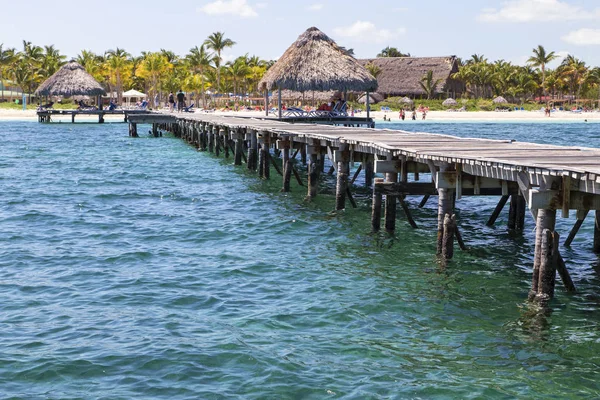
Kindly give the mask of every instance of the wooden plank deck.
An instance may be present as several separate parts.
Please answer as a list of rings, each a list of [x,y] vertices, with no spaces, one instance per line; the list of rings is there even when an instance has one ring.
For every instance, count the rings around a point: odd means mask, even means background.
[[[516,182],[518,172],[527,172],[530,176],[530,180],[535,186],[542,175],[567,176],[582,182],[580,190],[586,192],[600,194],[600,149],[568,146],[561,146],[505,140],[497,140],[474,138],[464,138],[441,134],[419,133],[392,130],[334,126],[296,123],[292,124],[271,119],[261,119],[241,118],[198,113],[187,115],[177,115],[178,120],[194,121],[236,129],[241,128],[294,136],[294,141],[308,142],[313,139],[322,139],[335,148],[343,143],[350,145],[353,150],[373,154],[385,155],[390,154],[395,157],[408,157],[414,161],[426,163],[430,161],[466,165],[464,172],[485,177],[500,178]]]

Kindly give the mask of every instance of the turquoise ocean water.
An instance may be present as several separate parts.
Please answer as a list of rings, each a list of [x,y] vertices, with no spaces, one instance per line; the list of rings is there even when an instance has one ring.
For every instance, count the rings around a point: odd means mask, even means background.
[[[412,230],[400,211],[395,238],[370,234],[370,191],[356,188],[359,207],[334,215],[333,180],[324,182],[317,203],[303,203],[305,189],[293,184],[292,194],[280,194],[280,178],[265,183],[228,160],[201,153],[172,137],[130,139],[125,124],[58,124],[42,126],[33,122],[0,122],[0,399],[265,399],[600,398],[600,261],[591,251],[592,220],[587,220],[571,249],[561,249],[579,291],[568,296],[558,282],[552,313],[545,318],[533,316],[525,301],[530,282],[533,247],[531,219],[523,236],[506,231],[506,210],[494,229],[484,225],[498,199],[461,199],[457,203],[460,226],[470,251],[458,252],[446,269],[435,258],[436,203],[417,210],[418,198],[408,199],[420,229]],[[384,128],[600,147],[600,124],[568,123],[431,123],[378,124]],[[557,225],[564,238],[575,220],[560,220]]]

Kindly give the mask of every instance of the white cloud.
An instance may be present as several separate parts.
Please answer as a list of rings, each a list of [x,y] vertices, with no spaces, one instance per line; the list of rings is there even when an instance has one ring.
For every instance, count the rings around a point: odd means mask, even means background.
[[[594,19],[600,17],[600,9],[591,10],[587,10],[560,0],[510,0],[503,2],[501,9],[491,8],[483,9],[477,19],[483,22],[530,22],[539,21],[543,22]]]
[[[312,11],[318,11],[322,10],[324,6],[323,4],[316,3],[311,5],[307,8],[307,10]]]
[[[211,15],[233,15],[245,18],[256,17],[258,16],[257,12],[248,4],[246,0],[217,0],[198,8],[198,11]]]
[[[269,4],[265,2],[261,2],[256,4],[256,8],[262,9],[267,7],[268,5]]]
[[[377,28],[372,22],[364,21],[357,21],[350,26],[334,28],[334,32],[341,37],[357,39],[358,41],[380,43],[385,42],[398,37],[406,32],[405,28],[399,28],[394,31],[382,28]]]
[[[562,40],[568,43],[579,46],[600,45],[600,29],[583,28],[578,30],[570,32],[567,34],[561,37]]]

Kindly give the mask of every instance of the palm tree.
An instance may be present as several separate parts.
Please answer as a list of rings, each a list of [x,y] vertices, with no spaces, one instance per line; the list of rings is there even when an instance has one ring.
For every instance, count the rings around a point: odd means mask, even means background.
[[[228,66],[228,72],[232,80],[233,86],[233,90],[234,96],[238,92],[238,88],[239,88],[238,84],[246,78],[250,72],[248,65],[247,65],[245,57],[240,57],[233,63]]]
[[[186,55],[186,60],[191,68],[200,76],[201,82],[200,87],[199,85],[202,100],[202,104],[203,108],[206,108],[206,104],[204,92],[205,80],[205,71],[210,68],[210,64],[212,56],[206,49],[205,45],[201,45],[200,47],[197,46],[191,49],[190,50],[190,54]]]
[[[397,48],[388,46],[387,47],[381,50],[381,52],[375,56],[379,58],[382,57],[410,57],[410,53],[405,54],[398,50]]]
[[[41,63],[40,75],[45,79],[49,77],[55,73],[65,62],[66,56],[60,54],[59,50],[55,49],[53,45],[44,47],[44,52],[43,57]]]
[[[221,52],[226,48],[234,46],[236,43],[230,39],[225,37],[223,32],[214,32],[205,40],[204,44],[207,48],[217,52],[214,60],[217,70],[217,91],[220,85],[220,66],[222,61]]]
[[[162,80],[167,73],[173,69],[173,66],[163,54],[157,52],[155,53],[146,53],[143,57],[138,69],[136,71],[137,76],[147,80],[149,83],[149,98],[154,98],[156,94],[160,93]]]
[[[428,101],[435,94],[437,87],[441,81],[441,79],[434,80],[433,75],[433,71],[429,70],[419,83],[421,87],[427,95]]]
[[[571,95],[578,99],[581,87],[584,82],[583,78],[584,78],[587,68],[584,62],[571,55],[569,55],[564,59],[559,68],[560,72],[565,78],[569,87]]]
[[[2,100],[4,100],[4,81],[5,73],[8,69],[10,65],[14,62],[15,58],[15,54],[16,50],[13,48],[4,48],[3,42],[0,46],[0,83],[2,86]]]
[[[381,72],[381,68],[373,63],[371,62],[370,62],[366,64],[365,67],[369,73],[375,77],[376,79]]]
[[[538,47],[533,49],[533,55],[526,61],[535,67],[539,67],[542,73],[542,84],[543,94],[545,98],[547,96],[545,84],[546,76],[546,65],[550,62],[558,58],[554,51],[547,53],[545,49],[542,45],[538,45]]]
[[[110,73],[110,78],[114,77],[114,81],[116,89],[117,95],[117,101],[120,105],[121,101],[121,97],[123,86],[123,81],[122,77],[126,69],[129,65],[129,60],[130,54],[123,49],[117,48],[114,50],[109,50],[106,52],[107,58],[107,65],[109,69]]]

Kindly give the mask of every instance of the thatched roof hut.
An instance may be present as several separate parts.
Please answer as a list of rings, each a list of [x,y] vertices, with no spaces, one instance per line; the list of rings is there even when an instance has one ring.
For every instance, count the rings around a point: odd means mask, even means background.
[[[500,96],[498,96],[492,100],[492,103],[497,104],[505,104],[509,102],[504,98],[505,97]]]
[[[442,104],[444,106],[456,106],[458,103],[455,99],[451,98],[449,98],[445,100],[444,101]]]
[[[376,66],[380,69],[377,79],[379,86],[377,92],[389,96],[422,96],[426,94],[420,84],[421,80],[430,70],[433,71],[433,77],[434,81],[439,79],[440,82],[436,90],[436,94],[449,92],[453,97],[457,97],[465,91],[464,84],[450,77],[453,73],[458,72],[458,63],[455,56],[447,57],[385,57],[370,59],[365,59],[357,60],[363,65],[372,64]]]
[[[37,96],[65,96],[69,97],[74,96],[94,96],[105,95],[106,93],[103,87],[89,74],[85,70],[81,65],[73,61],[65,65],[39,86],[35,93]]]
[[[331,39],[317,28],[311,27],[298,38],[285,52],[280,58],[265,74],[259,84],[260,90],[286,89],[303,92],[312,90],[323,91],[337,90],[344,91],[374,91],[377,87],[377,80],[355,59],[346,53]]]

